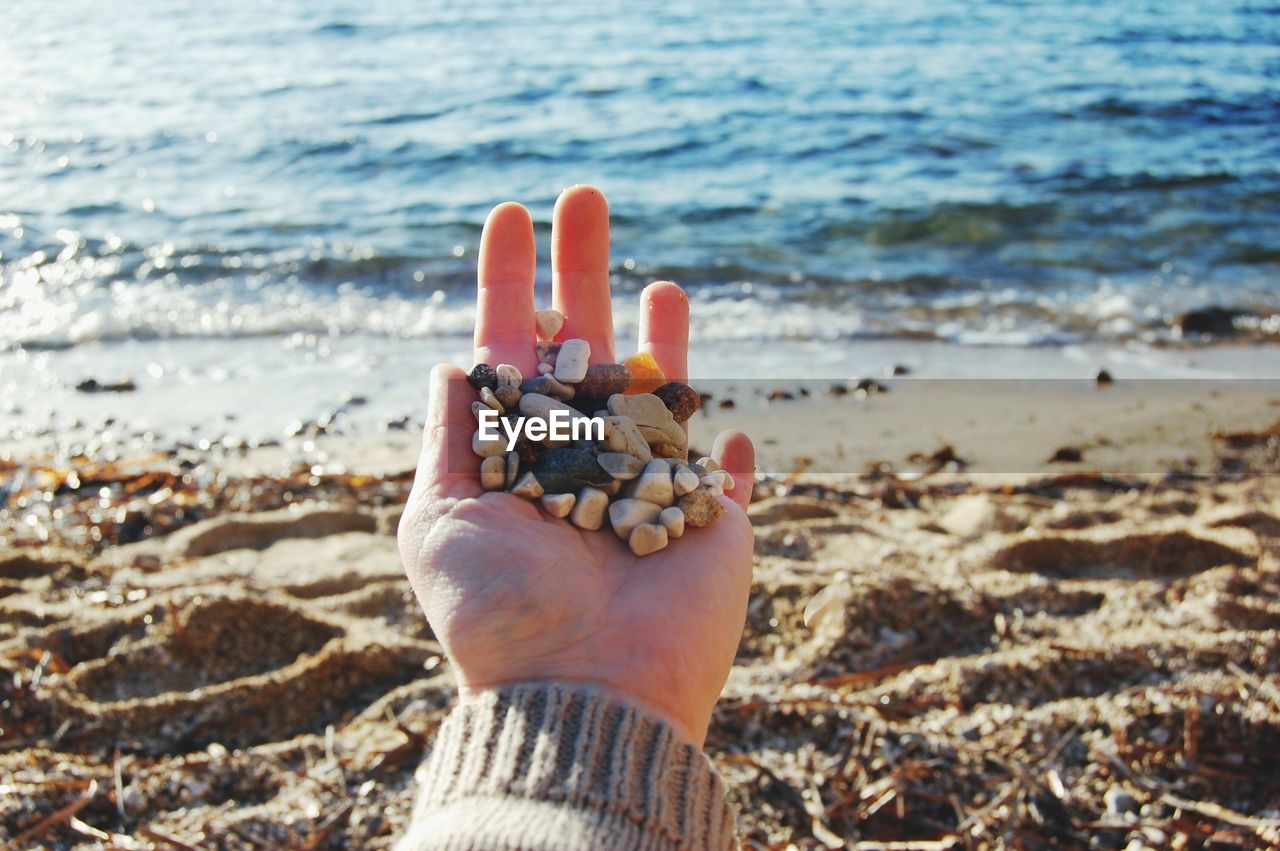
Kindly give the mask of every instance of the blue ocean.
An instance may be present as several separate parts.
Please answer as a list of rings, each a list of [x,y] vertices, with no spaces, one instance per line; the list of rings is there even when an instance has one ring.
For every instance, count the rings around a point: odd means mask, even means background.
[[[615,287],[626,298],[652,279],[676,279],[692,292],[698,341],[909,339],[1001,346],[1168,339],[1178,312],[1212,305],[1254,310],[1265,333],[1280,298],[1280,3],[1245,0],[970,2],[939,0],[669,4],[442,2],[307,0],[217,2],[71,0],[5,5],[0,54],[0,348],[62,348],[107,340],[315,334],[431,338],[468,335],[478,231],[490,206],[511,198],[531,207],[545,251],[553,199],[564,186],[589,181],[606,191],[613,213]]]

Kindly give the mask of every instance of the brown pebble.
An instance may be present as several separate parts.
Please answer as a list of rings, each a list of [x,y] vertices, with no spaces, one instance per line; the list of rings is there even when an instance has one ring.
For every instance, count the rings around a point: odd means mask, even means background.
[[[671,381],[664,384],[654,390],[654,395],[658,397],[672,414],[677,423],[686,423],[701,407],[701,396],[688,385],[682,382]]]
[[[646,556],[667,547],[669,537],[667,529],[662,525],[646,523],[636,526],[629,536],[628,543],[633,553],[638,556]]]
[[[685,495],[679,500],[678,506],[684,514],[686,526],[703,527],[712,525],[718,521],[723,513],[724,509],[718,498],[708,491],[703,489],[699,489]]]

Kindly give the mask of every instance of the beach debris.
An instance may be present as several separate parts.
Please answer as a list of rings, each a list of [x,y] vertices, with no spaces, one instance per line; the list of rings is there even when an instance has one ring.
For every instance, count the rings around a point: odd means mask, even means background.
[[[1095,383],[1099,386],[1106,386],[1110,385],[1115,381],[1112,375],[1107,369],[1099,369],[1095,376]]]
[[[75,391],[83,393],[122,393],[133,392],[137,390],[136,384],[130,377],[116,382],[100,382],[93,378],[89,378],[80,382],[75,385]]]
[[[1236,335],[1240,330],[1240,321],[1256,315],[1249,310],[1219,306],[1210,306],[1204,308],[1189,310],[1177,316],[1174,321],[1174,328],[1180,336],[1210,336],[1223,337]]]
[[[1048,459],[1048,463],[1077,463],[1083,461],[1083,453],[1080,448],[1071,446],[1065,446],[1057,449],[1052,456]]]
[[[562,328],[566,319],[559,310],[551,309],[542,309],[535,312],[535,321],[538,339],[542,341],[552,341]]]
[[[569,339],[554,343],[542,339],[536,346],[540,374],[526,379],[512,364],[478,365],[467,376],[478,397],[471,405],[478,424],[472,439],[473,452],[482,458],[479,475],[485,492],[504,491],[537,502],[551,518],[565,519],[582,530],[601,530],[606,516],[615,534],[639,556],[657,552],[688,529],[713,525],[726,510],[718,498],[734,486],[732,477],[710,458],[689,462],[688,435],[683,425],[702,407],[703,397],[685,382],[667,381],[652,356],[643,352],[622,363],[589,363],[591,348],[585,340]],[[570,428],[571,436],[553,432],[556,420]],[[541,420],[538,428],[530,429],[531,420]]]

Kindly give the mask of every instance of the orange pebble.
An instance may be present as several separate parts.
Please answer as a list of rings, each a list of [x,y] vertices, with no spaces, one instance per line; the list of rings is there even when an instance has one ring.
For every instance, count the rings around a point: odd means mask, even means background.
[[[632,395],[646,393],[651,393],[667,381],[653,356],[647,352],[640,352],[626,359],[623,364],[632,372],[632,380],[625,394]]]

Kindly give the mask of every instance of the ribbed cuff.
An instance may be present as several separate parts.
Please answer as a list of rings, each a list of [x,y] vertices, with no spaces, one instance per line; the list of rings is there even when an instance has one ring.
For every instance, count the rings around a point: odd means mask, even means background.
[[[545,683],[513,686],[475,696],[459,705],[442,724],[431,756],[418,775],[421,789],[412,827],[399,849],[545,848],[728,849],[734,846],[734,813],[726,801],[723,786],[703,753],[680,740],[670,726],[588,687]]]

